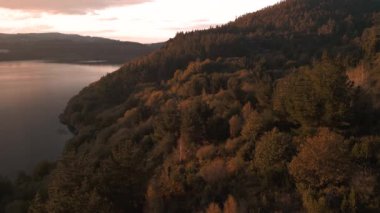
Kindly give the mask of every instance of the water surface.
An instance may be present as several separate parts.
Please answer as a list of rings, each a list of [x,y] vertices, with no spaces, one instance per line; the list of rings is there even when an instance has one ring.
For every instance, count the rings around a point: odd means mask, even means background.
[[[102,76],[117,69],[117,66],[100,66],[80,65],[48,63],[32,61],[26,61],[22,62],[0,62],[0,174],[10,176],[14,176],[18,171],[23,170],[28,171],[38,162],[42,160],[54,160],[58,158],[63,148],[65,143],[71,136],[66,127],[59,123],[58,116],[63,110],[68,100],[88,84],[97,80]]]

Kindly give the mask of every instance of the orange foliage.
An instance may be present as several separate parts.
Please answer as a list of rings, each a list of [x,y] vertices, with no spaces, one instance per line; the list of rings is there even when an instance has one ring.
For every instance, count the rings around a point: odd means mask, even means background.
[[[218,182],[218,181],[223,179],[227,176],[227,172],[225,162],[223,159],[219,158],[217,158],[208,164],[204,165],[200,170],[200,175],[205,181],[209,183],[213,183]]]
[[[197,150],[196,156],[198,159],[199,160],[206,160],[210,158],[212,158],[216,151],[216,149],[214,145],[207,145],[203,146]]]
[[[329,185],[333,186],[334,185],[340,184],[347,180],[349,171],[350,171],[347,150],[345,146],[343,136],[324,128],[325,129],[320,129],[317,135],[307,139],[306,143],[302,146],[300,152],[290,163],[289,170],[295,179],[297,183],[301,183],[306,186],[319,188]]]
[[[212,204],[211,202],[206,211],[206,213],[222,213],[222,211],[218,204],[213,202]]]

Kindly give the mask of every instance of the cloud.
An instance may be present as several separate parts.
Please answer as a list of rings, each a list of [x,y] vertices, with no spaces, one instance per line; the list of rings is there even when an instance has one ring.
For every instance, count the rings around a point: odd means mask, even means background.
[[[0,26],[0,32],[9,33],[29,33],[40,32],[38,33],[45,32],[49,32],[53,30],[54,29],[52,26],[48,25],[44,25],[40,24],[42,25],[34,25],[25,27],[6,27]]]
[[[33,13],[8,13],[3,15],[9,19],[17,21],[19,20],[36,19],[41,18],[41,14]]]
[[[82,14],[96,10],[103,9],[109,7],[124,6],[128,5],[139,4],[152,1],[150,0],[0,0],[0,7],[9,9],[13,9],[31,11],[44,12],[53,13],[76,14]]]

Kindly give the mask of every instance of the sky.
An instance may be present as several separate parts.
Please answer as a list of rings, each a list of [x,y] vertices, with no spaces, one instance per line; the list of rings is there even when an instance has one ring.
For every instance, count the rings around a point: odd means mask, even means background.
[[[280,1],[278,0],[0,0],[0,33],[32,33],[55,32],[103,37],[126,41],[134,41],[144,43],[162,42],[174,37],[177,32],[204,29],[214,26],[227,23],[246,13],[253,12]]]

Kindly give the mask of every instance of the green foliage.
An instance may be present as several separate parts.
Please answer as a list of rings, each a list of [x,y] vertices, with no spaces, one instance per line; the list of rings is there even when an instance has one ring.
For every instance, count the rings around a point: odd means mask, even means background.
[[[328,62],[324,62],[315,65],[311,70],[308,69],[297,72],[282,80],[277,86],[276,90],[278,99],[281,104],[279,109],[290,115],[290,119],[306,127],[328,126],[326,127],[339,127],[344,125],[349,116],[351,99],[351,85],[344,71],[339,67]]]
[[[294,146],[293,148],[291,137],[288,135],[280,132],[276,129],[271,131],[264,134],[259,140],[256,144],[254,159],[254,166],[263,172],[271,171],[276,170],[285,170],[288,163],[292,157],[294,152]]]

